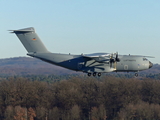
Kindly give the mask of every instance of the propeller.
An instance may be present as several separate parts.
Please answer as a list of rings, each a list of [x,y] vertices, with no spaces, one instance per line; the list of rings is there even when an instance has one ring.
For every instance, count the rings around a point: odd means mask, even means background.
[[[120,59],[118,57],[118,52],[117,52],[115,53],[114,54],[117,56],[114,58],[113,59],[113,52],[110,56],[110,69],[112,67],[112,63],[113,63],[117,62],[115,63],[120,62]]]
[[[118,57],[118,53],[117,51],[115,61],[118,62],[120,62],[120,59]]]

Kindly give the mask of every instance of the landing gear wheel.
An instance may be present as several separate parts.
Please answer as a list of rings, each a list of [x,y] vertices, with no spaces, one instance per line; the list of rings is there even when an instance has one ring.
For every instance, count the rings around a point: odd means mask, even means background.
[[[138,73],[135,73],[135,76],[138,77]]]
[[[94,71],[93,76],[96,76],[96,73]]]
[[[99,78],[101,75],[101,73],[98,73]]]
[[[88,73],[88,76],[91,76],[91,73]]]

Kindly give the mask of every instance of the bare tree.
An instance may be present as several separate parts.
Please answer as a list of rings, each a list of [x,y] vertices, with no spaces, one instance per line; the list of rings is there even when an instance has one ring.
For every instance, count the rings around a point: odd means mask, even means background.
[[[71,110],[71,120],[80,120],[80,112],[81,114],[80,107],[78,105],[74,105],[71,109],[70,112]]]
[[[6,107],[4,118],[5,116],[5,120],[10,120],[14,118],[14,110],[13,106],[7,106],[7,109]]]
[[[26,114],[25,109],[19,106],[16,106],[15,108],[15,112],[14,119],[17,120],[26,120]]]
[[[34,110],[32,110],[34,109],[30,107],[28,110],[28,116],[29,120],[34,120],[34,119],[36,116],[36,114]]]

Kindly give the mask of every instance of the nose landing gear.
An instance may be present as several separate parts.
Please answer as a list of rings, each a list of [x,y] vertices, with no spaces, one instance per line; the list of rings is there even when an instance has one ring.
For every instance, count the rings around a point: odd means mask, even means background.
[[[138,77],[138,73],[135,73],[135,77]]]

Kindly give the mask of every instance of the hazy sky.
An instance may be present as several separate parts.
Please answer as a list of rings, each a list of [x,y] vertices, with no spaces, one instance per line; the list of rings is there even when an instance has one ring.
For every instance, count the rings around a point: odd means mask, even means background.
[[[11,34],[6,30],[15,29],[19,29],[29,27],[34,27],[37,33],[49,51],[57,53],[70,53],[74,54],[104,52],[109,53],[113,52],[117,52],[120,54],[148,55],[156,57],[153,59],[148,59],[155,63],[160,63],[160,0],[94,0],[0,0],[0,58],[8,58],[13,57],[26,56],[27,51],[24,48],[17,37],[13,34]]]

